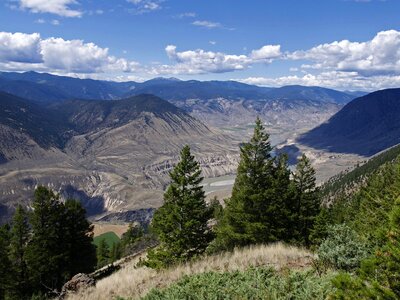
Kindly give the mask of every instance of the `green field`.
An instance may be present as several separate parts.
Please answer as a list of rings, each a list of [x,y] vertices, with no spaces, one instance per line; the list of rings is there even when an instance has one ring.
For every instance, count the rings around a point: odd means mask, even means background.
[[[93,242],[97,247],[103,238],[109,246],[111,248],[113,244],[119,242],[120,240],[120,239],[115,233],[110,231],[102,234],[98,236],[94,237]]]

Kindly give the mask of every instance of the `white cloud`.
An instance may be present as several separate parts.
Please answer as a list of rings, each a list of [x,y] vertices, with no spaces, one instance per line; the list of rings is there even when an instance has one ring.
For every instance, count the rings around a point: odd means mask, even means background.
[[[135,62],[109,55],[109,48],[102,48],[92,43],[86,43],[81,40],[65,40],[61,38],[54,38],[42,39],[38,33],[31,34],[0,32],[0,62],[3,70],[38,70],[54,72],[96,73],[109,72],[131,72],[137,69],[139,64]]]
[[[75,0],[19,0],[19,7],[22,9],[26,9],[34,13],[49,13],[54,14],[65,17],[82,17],[82,12],[78,10],[73,9],[69,6],[74,5],[79,3]]]
[[[193,18],[197,16],[197,14],[193,12],[184,12],[186,13],[182,13],[176,16],[179,18]]]
[[[177,47],[174,45],[169,45],[164,49],[170,59],[176,62],[176,64],[170,65],[162,65],[151,68],[151,72],[158,75],[161,74],[193,74],[216,73],[220,73],[241,70],[248,68],[253,64],[263,62],[270,62],[281,55],[279,45],[267,45],[257,50],[253,50],[250,55],[245,55],[227,54],[220,52],[206,51],[202,49],[184,51],[180,52],[176,51]]]
[[[60,21],[55,19],[54,18],[51,22],[51,24],[56,26],[60,25]]]
[[[273,58],[277,58],[281,56],[280,45],[266,45],[261,48],[256,50],[253,50],[251,53],[251,58],[255,60],[269,60]]]
[[[0,61],[5,62],[30,63],[38,63],[42,61],[42,58],[39,52],[40,48],[40,34],[36,33],[30,34],[21,33],[17,32],[17,33],[0,32]]]
[[[310,65],[304,65],[305,68],[322,69],[349,72],[357,72],[363,76],[392,75],[400,75],[400,32],[393,30],[378,32],[372,40],[364,42],[352,42],[347,40],[337,41],[330,43],[322,44],[305,51],[296,51],[287,55],[288,59],[298,60],[298,59],[310,61],[314,63]]]
[[[127,2],[132,3],[135,7],[136,8],[129,10],[132,12],[136,14],[141,14],[153,11],[159,10],[162,8],[161,5],[162,0],[127,0]]]
[[[265,86],[278,87],[288,85],[321,86],[341,90],[357,90],[370,91],[388,88],[400,87],[400,76],[381,75],[377,76],[365,77],[360,75],[356,72],[327,71],[329,72],[322,72],[318,74],[312,74],[308,73],[302,76],[292,75],[275,78],[261,77],[251,77],[243,79],[233,79],[244,83]]]
[[[208,29],[217,28],[221,28],[222,26],[221,24],[217,22],[213,22],[204,20],[203,21],[197,20],[193,22],[192,21],[192,25],[198,26],[201,27],[210,28]]]

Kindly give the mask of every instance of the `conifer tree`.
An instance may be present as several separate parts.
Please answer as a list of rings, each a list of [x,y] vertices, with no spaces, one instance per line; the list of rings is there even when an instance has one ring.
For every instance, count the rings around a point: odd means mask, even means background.
[[[100,268],[106,265],[110,262],[110,250],[108,245],[105,239],[101,239],[98,246],[97,247],[97,268]]]
[[[41,291],[45,293],[55,289],[60,289],[64,282],[64,271],[67,263],[66,253],[63,242],[63,227],[64,211],[62,203],[59,201],[59,197],[50,190],[40,185],[36,190],[34,196],[34,200],[32,205],[34,210],[31,216],[30,221],[32,228],[32,238],[28,244],[27,251],[27,259],[29,272],[36,291]]]
[[[112,245],[110,253],[110,257],[112,263],[113,262],[121,258],[122,256],[122,242],[114,242]]]
[[[274,214],[276,213],[274,173],[275,172],[274,161],[271,155],[272,148],[269,141],[269,136],[265,131],[263,126],[261,120],[257,118],[254,130],[253,136],[249,142],[244,144],[241,148],[241,159],[239,164],[231,198],[226,203],[226,207],[221,221],[217,229],[217,239],[215,243],[222,249],[231,249],[235,246],[242,246],[254,243],[270,242],[278,239],[279,234],[274,223]]]
[[[29,237],[29,226],[27,213],[20,204],[17,208],[13,218],[11,230],[10,249],[9,253],[13,266],[11,269],[13,279],[11,285],[11,297],[17,299],[28,299],[30,292],[30,288],[28,270],[26,260],[26,249]]]
[[[64,204],[65,211],[64,214],[62,238],[63,238],[64,249],[66,253],[67,265],[66,263],[65,275],[67,280],[78,273],[91,273],[96,265],[96,249],[93,243],[93,226],[86,218],[86,210],[82,207],[81,203],[75,200],[69,199]]]
[[[321,203],[316,185],[315,171],[311,165],[310,161],[304,153],[299,160],[293,177],[297,195],[293,212],[295,216],[295,226],[297,229],[297,241],[307,246],[311,245],[309,237],[314,224],[315,219],[319,212],[320,211]]]
[[[152,267],[159,268],[167,266],[178,262],[185,261],[204,252],[212,238],[212,233],[206,224],[212,217],[212,210],[206,205],[204,192],[201,183],[203,179],[201,176],[201,170],[199,164],[191,154],[189,146],[185,146],[181,151],[181,156],[180,161],[170,173],[170,176],[172,181],[164,195],[164,204],[155,213],[152,223],[152,228],[159,238],[160,242],[160,247],[154,251],[150,251],[147,264]]]
[[[292,213],[293,203],[296,197],[296,189],[291,177],[291,172],[289,168],[287,154],[280,154],[275,160],[276,169],[274,175],[274,193],[275,197],[273,202],[271,203],[270,208],[273,212],[271,217],[274,223],[270,225],[275,228],[277,239],[288,242],[292,242],[295,234],[294,235],[295,230],[293,226],[293,221],[295,217]]]
[[[310,232],[310,242],[314,245],[320,245],[323,240],[328,236],[329,228],[333,223],[332,216],[332,212],[326,207],[321,207],[320,211],[316,217],[312,228]]]
[[[11,281],[10,274],[11,262],[10,262],[8,254],[10,239],[9,233],[9,229],[5,226],[0,226],[0,300],[5,299],[6,293],[10,287],[10,279]]]

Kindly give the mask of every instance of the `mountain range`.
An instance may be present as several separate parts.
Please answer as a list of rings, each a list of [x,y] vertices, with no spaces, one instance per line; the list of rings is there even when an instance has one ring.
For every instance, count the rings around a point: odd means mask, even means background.
[[[305,100],[344,104],[348,102],[354,98],[354,94],[347,93],[319,87],[287,86],[279,88],[260,87],[233,81],[198,81],[194,80],[184,81],[174,78],[157,78],[140,83],[136,82],[117,82],[75,78],[34,72],[17,73],[13,72],[0,72],[0,90],[28,99],[44,102],[60,101],[73,98],[86,99],[100,99],[107,100],[118,99],[140,94],[152,94],[169,101],[174,101],[192,99],[207,99],[226,98],[232,100],[274,100],[281,99],[286,101]]]
[[[239,157],[239,144],[246,139],[257,114],[265,121],[274,144],[280,141],[276,137],[286,139],[302,133],[324,122],[355,97],[356,95],[318,87],[288,86],[280,88],[269,88],[254,86],[232,81],[183,81],[173,78],[157,78],[142,83],[130,82],[123,83],[65,77],[33,72],[20,73],[0,73],[0,174],[0,206],[3,215],[9,215],[16,203],[29,204],[33,191],[38,184],[43,184],[57,190],[63,198],[73,197],[82,200],[91,215],[101,216],[107,213],[158,207],[162,199],[162,192],[168,183],[168,174],[178,157],[182,145],[189,144],[200,163],[205,177],[234,174]]]
[[[303,132],[316,126],[325,121],[343,106],[363,92],[344,92],[318,87],[292,86],[286,86],[279,88],[261,87],[233,81],[198,81],[194,80],[184,81],[174,78],[157,78],[143,82],[116,82],[74,78],[34,72],[16,73],[1,72],[0,77],[0,90],[41,104],[45,106],[71,99],[81,99],[114,100],[142,94],[152,94],[168,101],[184,110],[196,118],[214,127],[235,128],[239,126],[246,126],[254,121],[256,116],[260,116],[270,125],[275,127],[284,132],[299,130]]]
[[[168,173],[178,158],[180,149],[187,143],[191,146],[202,166],[204,175],[211,176],[223,175],[234,171],[237,161],[237,145],[234,139],[226,134],[209,127],[191,116],[181,109],[153,95],[141,95],[119,100],[69,100],[45,106],[5,93],[0,93],[0,184],[2,188],[0,192],[0,206],[9,211],[19,202],[28,205],[38,184],[49,186],[59,192],[63,198],[73,197],[82,200],[91,215],[98,215],[108,211],[113,211],[157,207],[161,202],[163,188],[168,184]]]

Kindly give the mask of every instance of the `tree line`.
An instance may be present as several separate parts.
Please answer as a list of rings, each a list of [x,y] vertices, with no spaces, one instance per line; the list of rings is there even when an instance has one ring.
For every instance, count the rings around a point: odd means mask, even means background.
[[[182,148],[180,155],[180,160],[170,173],[171,181],[164,195],[164,203],[155,213],[150,228],[150,236],[156,235],[159,241],[159,247],[148,251],[147,259],[144,264],[153,268],[160,269],[198,257],[205,253],[214,253],[254,244],[282,241],[301,246],[310,247],[319,235],[320,227],[316,219],[320,211],[321,202],[315,180],[315,172],[305,154],[299,160],[294,173],[290,170],[286,153],[275,157],[272,154],[273,149],[261,120],[257,117],[253,135],[250,141],[242,144],[240,148],[240,161],[231,197],[225,200],[223,206],[216,200],[206,203],[202,182],[201,169],[199,164],[191,153],[189,145]],[[93,227],[85,216],[85,209],[75,200],[60,201],[59,196],[45,187],[39,187],[35,192],[31,212],[27,212],[23,207],[18,206],[11,223],[0,228],[0,299],[27,299],[45,297],[61,289],[62,285],[77,273],[89,273],[123,256],[134,242],[143,239],[143,230],[131,225],[120,244],[116,244],[110,249],[103,240],[97,250],[93,243]]]
[[[96,265],[96,249],[93,243],[93,227],[86,218],[86,211],[78,201],[72,200],[60,201],[58,196],[52,191],[44,187],[38,187],[34,193],[33,210],[28,213],[22,206],[18,206],[12,220],[11,224],[0,227],[0,299],[42,299],[46,294],[50,296],[61,289],[62,285],[77,273],[88,273],[93,271]]]
[[[315,220],[320,211],[321,202],[316,184],[315,172],[305,154],[299,160],[294,173],[289,169],[287,154],[282,154],[273,158],[270,141],[261,120],[257,118],[252,139],[240,147],[240,161],[231,197],[226,199],[224,208],[214,201],[211,206],[206,203],[202,182],[201,169],[187,145],[182,149],[180,161],[170,174],[171,183],[164,195],[164,204],[156,211],[151,225],[153,232],[158,235],[160,245],[157,249],[149,251],[146,265],[155,268],[162,268],[194,258],[205,252],[212,253],[255,244],[281,241],[307,247],[311,246],[313,237],[318,235],[314,227]],[[210,221],[216,217],[216,226],[211,226]]]

